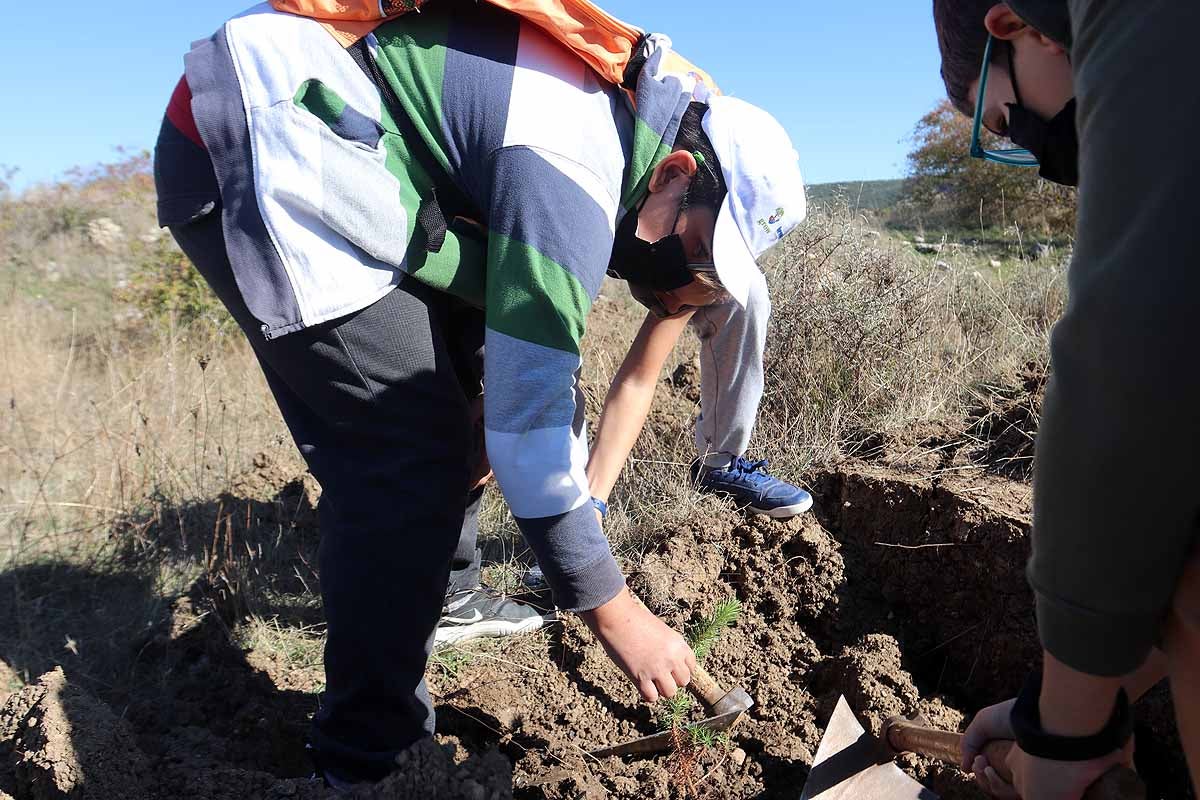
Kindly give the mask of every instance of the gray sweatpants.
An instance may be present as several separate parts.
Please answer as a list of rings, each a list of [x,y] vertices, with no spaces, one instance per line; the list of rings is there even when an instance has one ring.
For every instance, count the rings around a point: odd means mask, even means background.
[[[701,414],[697,421],[695,439],[700,458],[717,452],[739,457],[745,452],[753,431],[764,386],[763,359],[771,305],[765,277],[756,271],[745,310],[732,300],[699,309],[690,322],[700,340],[701,388]]]

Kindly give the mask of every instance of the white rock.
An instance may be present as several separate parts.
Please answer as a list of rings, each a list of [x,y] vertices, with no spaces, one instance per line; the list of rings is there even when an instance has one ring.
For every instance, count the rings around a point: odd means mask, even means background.
[[[115,249],[119,243],[123,241],[125,237],[123,229],[111,219],[106,217],[100,217],[87,222],[87,235],[90,242],[95,246],[101,249],[111,251]]]

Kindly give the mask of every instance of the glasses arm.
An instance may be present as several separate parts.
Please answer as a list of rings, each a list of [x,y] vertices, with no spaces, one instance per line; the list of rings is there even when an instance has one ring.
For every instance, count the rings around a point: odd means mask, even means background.
[[[975,109],[970,147],[970,156],[977,158],[986,158],[981,142],[981,133],[986,94],[986,90],[994,42],[994,37],[989,33],[985,47],[976,96]]]

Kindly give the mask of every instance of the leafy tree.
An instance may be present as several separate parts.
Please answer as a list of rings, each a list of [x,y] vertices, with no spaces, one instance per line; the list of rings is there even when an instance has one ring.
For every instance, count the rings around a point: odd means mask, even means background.
[[[1075,190],[1039,179],[1035,169],[1007,166],[969,156],[972,121],[959,113],[947,100],[943,100],[917,123],[912,136],[914,148],[908,155],[909,175],[904,194],[904,215],[910,222],[978,228],[1006,228],[1013,225],[1047,236],[1070,234],[1075,227]],[[1012,146],[985,131],[984,148]]]

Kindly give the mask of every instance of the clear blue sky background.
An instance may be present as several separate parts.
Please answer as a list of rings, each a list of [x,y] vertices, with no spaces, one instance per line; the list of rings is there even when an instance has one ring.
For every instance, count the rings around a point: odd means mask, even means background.
[[[707,0],[597,0],[602,7],[639,27],[669,33],[679,51],[712,73],[725,91],[767,108],[780,119],[795,141],[808,182],[898,177],[904,173],[909,134],[916,122],[942,95],[928,0],[865,0],[851,4],[821,0],[747,0],[719,3]],[[209,35],[223,20],[251,5],[245,0],[206,0],[194,3],[140,0],[112,3],[60,0],[50,17],[39,3],[13,3],[5,14],[6,42],[0,50],[0,165],[19,168],[16,187],[57,177],[70,167],[114,160],[116,147],[151,148],[169,95],[182,70],[182,57],[192,41]]]

